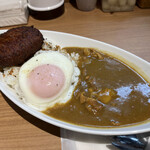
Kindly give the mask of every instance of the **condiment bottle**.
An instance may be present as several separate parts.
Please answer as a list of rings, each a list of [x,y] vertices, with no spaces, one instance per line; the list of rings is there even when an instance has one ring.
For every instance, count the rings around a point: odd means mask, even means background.
[[[86,11],[90,11],[94,9],[96,5],[97,0],[76,0],[76,3],[79,10]]]
[[[137,3],[139,7],[144,8],[150,8],[150,0],[137,0]]]
[[[102,10],[105,12],[110,12],[125,11],[132,11],[134,8],[136,1],[137,0],[101,0],[102,4]]]

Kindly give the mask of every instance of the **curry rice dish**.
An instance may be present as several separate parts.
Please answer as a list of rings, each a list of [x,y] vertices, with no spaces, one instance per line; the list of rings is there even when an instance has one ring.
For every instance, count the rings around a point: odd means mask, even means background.
[[[46,55],[46,51],[49,51],[51,56],[46,60],[48,64],[42,66],[40,64],[32,70],[30,70],[32,75],[33,70],[43,69],[44,67],[50,69],[52,66],[54,73],[57,68],[61,73],[65,75],[65,66],[61,66],[66,58],[66,62],[70,62],[72,69],[69,74],[74,74],[73,79],[69,76],[65,79],[62,85],[66,85],[68,92],[61,93],[60,89],[60,94],[67,93],[65,97],[72,98],[67,101],[59,95],[59,100],[66,103],[56,103],[53,107],[49,107],[45,102],[53,100],[53,98],[44,100],[45,96],[38,99],[38,106],[44,102],[44,107],[48,108],[42,111],[45,114],[62,121],[82,126],[97,127],[116,127],[127,126],[141,123],[150,119],[150,84],[145,79],[129,66],[112,56],[96,50],[92,48],[68,47],[60,50],[56,45],[55,49],[51,44],[48,49],[41,46],[43,43],[43,37],[39,30],[32,27],[20,27],[8,31],[0,36],[0,68],[5,71],[0,72],[0,79],[4,78],[6,84],[15,91],[19,99],[23,101],[25,95],[19,86],[18,76],[20,68],[26,64],[31,69],[36,63],[27,63],[29,58],[38,62],[35,58],[39,57],[34,55],[38,51],[42,48],[44,54],[38,54],[41,56]],[[55,64],[53,62],[49,63],[54,53],[55,55],[65,59],[59,60],[59,67],[56,68]],[[75,57],[71,56],[80,56],[75,64]],[[70,77],[69,85],[65,83]],[[14,38],[19,42],[15,44],[13,39]],[[57,74],[60,80],[63,77],[59,74]],[[72,89],[72,95],[70,95],[69,89]],[[24,90],[28,89],[32,93],[32,89],[24,88]],[[33,37],[31,41],[30,40],[29,36]],[[8,70],[4,67],[11,67]],[[60,51],[65,51],[65,55]],[[36,98],[33,102],[37,103]],[[44,60],[40,57],[40,61]],[[10,75],[10,79],[6,77]],[[26,84],[26,80],[22,81]],[[21,59],[16,59],[16,56]],[[11,85],[8,84],[11,80]],[[28,38],[24,39],[26,35]],[[36,78],[39,74],[37,72]],[[27,75],[25,79],[30,76]],[[51,51],[57,51],[55,52],[50,52]],[[28,97],[30,97],[27,93]]]

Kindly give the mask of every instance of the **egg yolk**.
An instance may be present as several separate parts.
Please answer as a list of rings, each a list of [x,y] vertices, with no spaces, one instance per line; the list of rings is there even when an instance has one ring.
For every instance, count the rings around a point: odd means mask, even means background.
[[[42,98],[48,98],[55,97],[62,89],[65,83],[65,76],[62,70],[58,66],[49,64],[45,64],[40,66],[39,66],[35,68],[35,69],[31,71],[28,78],[28,82],[30,87],[33,92],[33,93]]]

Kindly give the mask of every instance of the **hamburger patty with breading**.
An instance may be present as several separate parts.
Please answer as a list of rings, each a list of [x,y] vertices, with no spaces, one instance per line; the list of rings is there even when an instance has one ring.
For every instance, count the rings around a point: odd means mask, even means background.
[[[38,29],[37,29],[33,27],[24,26],[20,27],[11,29],[4,33],[0,35],[0,66],[1,68],[6,67],[15,66],[23,64],[26,60],[33,56],[39,49],[41,49],[43,42],[43,36]]]

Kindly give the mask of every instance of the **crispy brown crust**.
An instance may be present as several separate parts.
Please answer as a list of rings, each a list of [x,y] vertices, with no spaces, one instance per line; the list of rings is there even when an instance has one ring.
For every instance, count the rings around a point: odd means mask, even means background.
[[[43,42],[43,36],[38,29],[37,29],[33,27],[24,26],[20,27],[11,29],[4,33],[0,35],[0,67],[8,67],[15,66],[23,64],[26,60],[33,56],[34,53],[40,49],[41,49]]]

